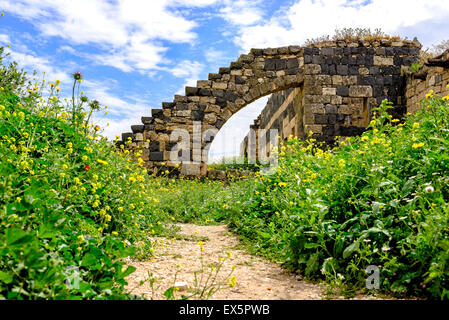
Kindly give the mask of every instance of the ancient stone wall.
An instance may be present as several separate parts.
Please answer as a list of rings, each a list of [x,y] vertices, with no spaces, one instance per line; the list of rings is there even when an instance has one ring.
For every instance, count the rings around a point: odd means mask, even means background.
[[[199,80],[196,87],[186,87],[185,96],[176,95],[173,102],[164,102],[161,109],[152,109],[152,117],[142,117],[143,125],[131,126],[133,132],[124,133],[118,144],[125,144],[128,149],[143,148],[142,156],[149,171],[170,169],[183,175],[205,175],[207,171],[208,150],[211,142],[216,133],[230,117],[248,104],[263,96],[293,88],[300,88],[294,106],[296,114],[297,130],[312,130],[317,141],[332,142],[335,136],[350,136],[362,132],[368,123],[370,108],[377,105],[385,98],[391,99],[401,111],[405,84],[400,72],[402,66],[408,66],[417,60],[421,46],[419,42],[406,40],[396,41],[385,39],[368,42],[356,41],[342,41],[322,43],[306,47],[293,46],[277,48],[259,49],[252,49],[249,54],[242,55],[228,67],[220,68],[218,73],[210,73],[207,80]]]
[[[422,108],[421,101],[431,89],[434,95],[441,97],[448,95],[448,90],[447,86],[449,83],[449,49],[446,52],[432,59],[429,59],[419,71],[415,73],[410,72],[408,68],[405,68],[404,71],[407,77],[406,96],[406,100],[407,112],[413,113]]]
[[[292,88],[285,91],[273,94],[269,98],[266,105],[258,117],[250,127],[250,132],[245,137],[240,146],[240,154],[242,157],[250,159],[250,147],[251,135],[255,136],[257,146],[259,143],[259,129],[264,129],[268,131],[273,129],[278,131],[280,140],[283,141],[287,139],[289,135],[298,136],[295,106],[295,99],[300,93],[300,88]],[[258,158],[257,151],[256,149],[254,160]],[[265,140],[266,144],[270,143],[267,137]],[[266,146],[265,150],[270,151],[269,146]]]

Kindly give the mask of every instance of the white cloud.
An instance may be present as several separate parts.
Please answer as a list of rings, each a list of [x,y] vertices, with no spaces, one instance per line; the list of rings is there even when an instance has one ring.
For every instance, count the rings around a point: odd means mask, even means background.
[[[110,139],[115,139],[115,135],[121,135],[122,132],[131,132],[131,125],[141,124],[141,116],[150,116],[150,106],[144,103],[147,102],[142,100],[130,102],[109,92],[114,90],[115,85],[112,81],[110,86],[109,86],[103,82],[89,81],[83,81],[83,86],[86,96],[99,102],[101,106],[107,106],[108,115],[105,115],[103,111],[95,114],[92,118],[92,122],[104,129],[102,134]]]
[[[225,7],[220,9],[220,16],[229,22],[235,25],[245,25],[243,26],[251,25],[261,20],[263,15],[262,10],[257,6],[262,2],[258,0],[255,1],[241,0],[234,1],[226,0],[225,3]]]
[[[422,1],[418,0],[373,0],[367,3],[361,1],[339,0],[299,0],[288,8],[284,8],[269,20],[252,26],[242,26],[234,40],[245,52],[252,48],[276,47],[303,43],[306,39],[328,34],[332,35],[336,28],[351,27],[380,28],[389,33],[427,21],[441,20],[449,18],[449,8],[443,1],[437,0]]]
[[[168,49],[161,44],[160,39],[174,43],[192,43],[197,38],[197,34],[192,31],[198,24],[184,17],[176,8],[180,6],[200,7],[212,4],[216,1],[209,0],[191,1],[177,1],[161,0],[155,1],[133,0],[120,0],[113,2],[102,0],[79,0],[75,1],[65,0],[58,1],[44,0],[0,0],[0,6],[3,10],[27,20],[36,26],[44,36],[50,37],[54,36],[67,40],[70,45],[83,44],[95,44],[101,53],[90,56],[92,60],[96,61],[100,64],[112,66],[126,72],[135,71],[149,71],[154,69],[163,62],[163,54]]]
[[[196,83],[199,78],[200,74],[204,68],[204,65],[196,61],[191,61],[186,60],[182,61],[176,66],[172,68],[163,69],[169,72],[176,77],[185,78],[185,81],[181,88],[175,93],[183,95],[185,92],[185,86],[196,86]]]
[[[5,34],[0,34],[0,43],[4,45],[7,44],[11,43],[10,42],[10,39],[9,35]]]
[[[5,52],[10,53],[10,57],[13,61],[17,62],[20,67],[30,72],[36,71],[39,77],[45,74],[45,80],[51,81],[60,80],[62,84],[67,84],[71,83],[72,79],[69,73],[63,70],[56,67],[47,59],[43,57],[37,57],[36,55],[17,51],[6,48]]]
[[[227,62],[229,60],[224,51],[221,51],[214,48],[211,48],[206,51],[205,56],[207,62],[215,64],[218,64]]]

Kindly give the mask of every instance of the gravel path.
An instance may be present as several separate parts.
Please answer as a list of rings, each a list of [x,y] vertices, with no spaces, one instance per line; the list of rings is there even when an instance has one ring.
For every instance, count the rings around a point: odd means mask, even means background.
[[[208,299],[225,300],[260,300],[267,299],[310,300],[325,299],[322,286],[305,282],[297,275],[289,273],[277,264],[252,255],[239,248],[239,239],[229,231],[225,225],[201,226],[190,224],[180,224],[180,234],[184,235],[186,239],[180,240],[161,238],[154,238],[158,243],[154,252],[154,258],[149,261],[131,261],[127,264],[134,266],[138,269],[127,278],[128,288],[133,294],[142,295],[147,299],[166,299],[163,294],[165,290],[175,285],[175,277],[180,290],[175,293],[177,299],[183,295],[188,296],[194,294],[194,272],[204,269],[203,284],[206,276],[211,271],[209,264],[220,263],[220,257],[225,259],[215,281],[214,289],[222,284],[221,288]],[[140,281],[148,277],[148,273],[152,273],[155,281],[152,289],[148,281],[139,286]],[[229,286],[229,279],[235,275],[235,286]],[[201,297],[198,293],[190,299],[198,299],[207,297],[207,293]],[[207,237],[202,246],[197,241],[202,237]],[[360,297],[357,299],[366,299],[371,297]],[[195,286],[200,289],[205,286]],[[199,272],[198,278],[202,276]]]

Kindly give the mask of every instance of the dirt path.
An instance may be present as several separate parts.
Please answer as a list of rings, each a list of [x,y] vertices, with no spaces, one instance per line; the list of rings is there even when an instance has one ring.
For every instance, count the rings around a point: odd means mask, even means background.
[[[211,226],[201,226],[190,224],[181,224],[180,234],[186,236],[186,240],[154,238],[159,243],[154,252],[155,256],[151,261],[137,262],[129,262],[138,269],[127,278],[129,284],[128,287],[133,294],[143,295],[148,299],[166,299],[163,295],[164,291],[173,286],[176,273],[176,282],[187,282],[188,289],[183,288],[182,284],[176,295],[177,299],[184,295],[189,296],[195,288],[194,281],[194,272],[204,269],[206,276],[210,271],[209,263],[220,263],[220,257],[225,258],[213,287],[217,288],[218,284],[222,283],[223,287],[208,299],[260,300],[265,299],[279,299],[300,300],[321,299],[325,298],[321,285],[313,284],[301,280],[299,276],[287,272],[278,265],[261,258],[249,254],[238,247],[239,241],[237,237],[229,232],[225,225]],[[139,282],[148,277],[148,272],[152,273],[156,280],[153,287],[158,289],[152,291],[149,281],[139,287]],[[203,240],[203,252],[198,241],[198,237],[206,237],[210,240]],[[229,279],[235,275],[235,286],[229,286]],[[198,294],[191,299],[199,299]],[[203,276],[203,284],[207,277]],[[196,286],[200,289],[204,286]],[[228,276],[233,269],[232,275]],[[203,258],[203,268],[201,262]],[[198,273],[198,278],[202,275]]]

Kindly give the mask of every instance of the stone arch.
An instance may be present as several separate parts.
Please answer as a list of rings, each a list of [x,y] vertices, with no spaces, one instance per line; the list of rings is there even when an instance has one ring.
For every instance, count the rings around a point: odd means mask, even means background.
[[[295,87],[301,87],[302,101],[298,126],[306,127],[324,140],[330,139],[337,135],[351,135],[363,132],[364,128],[361,120],[364,108],[374,106],[386,97],[400,106],[402,93],[401,67],[409,65],[418,59],[420,42],[404,40],[393,42],[389,40],[377,40],[370,43],[349,40],[314,45],[307,47],[292,46],[279,48],[253,49],[247,54],[243,54],[228,67],[219,68],[218,73],[210,73],[207,80],[199,80],[196,87],[185,87],[185,95],[175,95],[173,102],[162,102],[162,109],[152,109],[152,117],[142,117],[143,125],[131,126],[132,132],[122,134],[122,144],[131,139],[130,148],[143,147],[143,155],[148,171],[154,171],[160,168],[185,175],[205,175],[207,168],[207,146],[210,141],[203,140],[203,133],[209,130],[219,130],[231,116],[252,102],[264,96]],[[178,159],[173,159],[173,155],[182,153],[181,146],[189,151],[188,155],[189,161],[182,160],[178,168]],[[190,139],[181,143],[177,137],[184,136],[187,132]],[[175,131],[184,131],[181,135]]]

